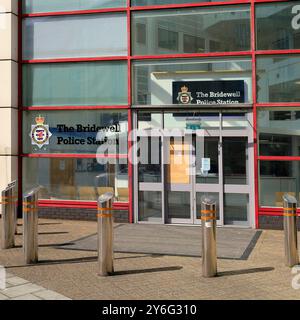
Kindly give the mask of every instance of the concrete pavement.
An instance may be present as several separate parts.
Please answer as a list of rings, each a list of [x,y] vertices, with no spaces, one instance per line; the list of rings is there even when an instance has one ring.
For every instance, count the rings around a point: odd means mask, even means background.
[[[190,257],[165,255],[129,253],[115,253],[115,275],[110,277],[102,278],[97,275],[97,259],[96,252],[58,249],[59,246],[79,238],[88,236],[96,232],[96,222],[40,219],[39,224],[39,255],[40,261],[37,265],[26,266],[23,261],[22,246],[22,234],[18,235],[16,241],[17,248],[0,251],[0,264],[4,265],[7,271],[34,284],[55,292],[72,299],[103,299],[107,300],[124,299],[224,299],[300,299],[300,290],[291,283],[297,283],[297,276],[300,270],[293,274],[291,269],[284,265],[283,231],[264,230],[247,260],[218,259],[218,278],[203,278],[201,274],[202,261],[200,257]],[[28,293],[37,296],[35,292]],[[18,232],[22,231],[21,225]]]

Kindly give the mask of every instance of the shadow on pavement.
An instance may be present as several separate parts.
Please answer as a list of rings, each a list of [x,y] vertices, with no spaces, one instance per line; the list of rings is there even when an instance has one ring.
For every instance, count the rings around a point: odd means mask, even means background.
[[[261,267],[259,268],[253,268],[240,270],[236,270],[228,271],[218,272],[217,276],[231,276],[238,275],[249,274],[253,273],[264,272],[272,271],[276,268],[270,267]]]
[[[175,271],[180,270],[184,267],[180,266],[170,266],[172,267],[167,267],[153,268],[147,269],[133,270],[115,271],[113,274],[113,276],[127,275],[134,274],[151,273],[158,272],[171,271]]]
[[[87,256],[89,257],[72,258],[68,259],[54,260],[41,260],[36,263],[37,264],[21,265],[7,266],[4,268],[19,268],[26,267],[31,266],[29,267],[44,265],[49,265],[68,264],[84,263],[93,262],[97,262],[98,260],[98,256]],[[115,258],[115,260],[124,259],[130,259],[147,257],[151,257],[151,255],[140,255],[136,256],[124,257],[119,257]]]

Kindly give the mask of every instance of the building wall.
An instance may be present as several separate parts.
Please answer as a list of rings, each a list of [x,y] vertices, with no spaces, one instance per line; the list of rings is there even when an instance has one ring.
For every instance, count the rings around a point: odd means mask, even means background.
[[[0,139],[0,190],[4,189],[8,183],[17,178],[18,170],[18,0],[0,0],[0,86],[0,126],[1,130]]]
[[[97,221],[97,209],[90,209],[70,208],[50,208],[44,207],[39,209],[39,218],[56,219],[65,219],[91,221]],[[128,211],[124,210],[114,210],[114,221],[117,223],[129,223],[128,215]]]
[[[115,0],[57,1],[25,0],[23,11],[23,98],[22,106],[23,136],[23,192],[37,185],[44,187],[42,205],[50,205],[52,212],[56,213],[65,206],[64,201],[72,201],[75,209],[80,201],[89,201],[95,198],[95,181],[86,179],[97,173],[102,175],[96,183],[115,189],[115,196],[122,202],[128,202],[130,209],[130,220],[133,221],[133,205],[137,200],[133,191],[132,166],[119,165],[99,168],[94,164],[96,148],[76,148],[68,143],[58,146],[55,131],[60,123],[71,124],[78,119],[83,123],[85,114],[87,124],[105,125],[121,110],[127,114],[122,121],[130,132],[133,121],[134,110],[142,111],[144,106],[160,106],[162,110],[171,103],[173,94],[170,79],[165,80],[168,72],[177,80],[214,80],[224,77],[243,78],[247,83],[249,102],[253,106],[254,152],[256,225],[275,220],[269,214],[282,215],[282,193],[291,192],[300,200],[300,134],[298,122],[300,118],[300,14],[299,1],[281,0],[224,0],[223,5],[194,0]],[[0,188],[17,173],[17,56],[17,5],[22,0],[8,1],[0,0],[2,24],[0,28],[0,125],[2,129],[0,137]],[[51,141],[44,149],[32,144],[28,134],[40,115],[45,118],[45,123],[53,134]],[[72,138],[76,134],[63,132],[64,138]],[[128,158],[127,150],[120,152],[123,160]],[[108,152],[113,160],[118,158],[118,153]],[[160,11],[150,5],[164,5]],[[82,211],[69,209],[70,218],[74,212]],[[91,9],[90,15],[81,11]],[[237,62],[243,60],[244,69]]]

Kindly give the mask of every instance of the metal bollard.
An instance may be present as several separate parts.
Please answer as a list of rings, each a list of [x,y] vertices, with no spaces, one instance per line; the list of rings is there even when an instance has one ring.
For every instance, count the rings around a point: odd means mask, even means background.
[[[38,190],[36,189],[30,192],[24,196],[23,201],[23,247],[25,263],[30,264],[38,262]]]
[[[1,230],[1,249],[8,249],[14,247],[15,243],[14,215],[14,211],[13,210],[14,206],[13,197],[13,192],[12,188],[7,187],[3,192],[2,190],[2,197],[1,201],[2,207]]]
[[[13,198],[12,196],[13,201],[13,205],[11,209],[12,211],[13,209],[14,223],[14,227],[15,231],[14,232],[16,236],[17,234],[17,229],[18,215],[17,217],[18,209],[18,199],[17,184],[17,180],[13,180],[8,186],[8,187],[13,189],[12,190]]]
[[[212,277],[216,276],[217,272],[217,263],[216,240],[216,202],[212,197],[206,196],[201,197],[201,212],[202,234],[202,271],[203,277]]]
[[[108,276],[114,272],[114,262],[113,241],[114,237],[113,232],[113,216],[112,211],[113,193],[108,192],[98,197],[98,212],[97,216],[98,226],[98,253],[99,275],[102,276]]]
[[[284,224],[285,246],[285,264],[290,267],[296,266],[299,262],[298,250],[297,235],[297,212],[296,214],[297,206],[297,202],[296,198],[286,193],[283,197],[283,208]]]

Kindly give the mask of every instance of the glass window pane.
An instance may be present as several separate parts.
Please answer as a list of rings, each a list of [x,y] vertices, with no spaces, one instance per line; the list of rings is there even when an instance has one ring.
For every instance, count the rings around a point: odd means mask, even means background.
[[[123,62],[78,62],[76,63],[29,64],[23,64],[23,106],[71,106],[104,105],[127,105],[127,64]]]
[[[232,194],[226,193],[228,194],[224,194],[224,224],[244,225],[248,225],[249,198],[249,194]]]
[[[224,183],[227,184],[242,185],[247,184],[248,177],[247,176],[247,163],[248,159],[247,152],[248,145],[247,144],[247,137],[223,137],[222,141],[223,153]]]
[[[134,6],[146,6],[157,5],[176,4],[184,4],[188,3],[188,4],[192,3],[211,2],[220,2],[220,0],[131,0],[131,5]],[[233,2],[236,0],[222,0],[222,2]]]
[[[138,156],[139,161],[138,168],[138,178],[139,182],[152,182],[154,183],[162,181],[161,170],[162,165],[161,162],[161,137],[139,137],[138,140],[139,145]]]
[[[199,60],[191,59],[186,59],[167,61],[163,60],[159,61],[138,61],[133,63],[133,103],[137,105],[148,105],[197,104],[201,105],[214,104],[227,104],[248,103],[252,101],[252,73],[251,60],[245,58],[221,59],[203,59]]]
[[[248,127],[247,113],[232,112],[228,111],[230,112],[223,111],[222,114],[222,128],[226,130],[227,129],[231,129],[229,130],[236,129],[244,129]]]
[[[28,18],[23,20],[23,59],[27,60],[36,59],[54,59],[59,58],[115,56],[127,56],[127,46],[126,15],[122,14],[96,14],[94,15],[77,15],[73,16],[43,17]]]
[[[218,184],[219,182],[219,137],[205,137],[203,138],[198,138],[196,146],[196,184]],[[204,158],[209,159],[210,163],[210,171],[203,171],[202,164],[202,159]],[[204,139],[204,144],[203,142]]]
[[[126,0],[85,0],[81,1],[79,0],[53,0],[49,1],[41,0],[23,0],[23,13],[51,12],[67,11],[82,10],[89,10],[106,8],[125,7],[126,5]]]
[[[219,113],[212,113],[214,112],[209,113],[189,112],[171,112],[173,113],[166,112],[164,115],[164,129],[185,129],[189,130],[208,129],[219,128]]]
[[[140,112],[138,112],[138,129],[144,130],[148,130],[160,128],[162,127],[162,114],[160,113]]]
[[[139,221],[162,222],[162,196],[160,191],[139,191],[139,202],[138,200],[139,208]]]
[[[282,108],[261,108],[258,112],[258,116],[259,146],[259,154],[265,156],[300,156],[300,108],[280,107]]]
[[[38,186],[41,187],[39,199],[64,200],[96,201],[98,196],[106,192],[113,192],[117,201],[128,202],[128,165],[116,163],[114,164],[108,163],[104,165],[99,163],[96,159],[57,158],[23,158],[23,188],[24,192],[28,191]]]
[[[299,200],[300,184],[300,177],[299,173],[300,167],[300,162],[296,161],[260,161],[259,183],[260,201],[260,206],[275,207],[283,207],[283,202],[282,197],[285,193],[289,193],[294,196]],[[299,201],[298,204],[299,207]]]
[[[256,21],[257,43],[257,50],[272,50],[295,49],[300,49],[300,29],[298,28],[299,20],[297,16],[298,11],[293,12],[293,8],[297,5],[299,5],[299,1],[289,1],[284,3],[256,4]],[[276,27],[274,27],[274,22],[276,22]]]
[[[48,111],[44,112],[38,111],[29,111],[23,112],[23,151],[25,154],[34,153],[63,153],[110,154],[127,154],[128,137],[128,116],[127,112],[93,110],[61,111]],[[48,131],[49,139],[44,140],[43,134],[47,134]],[[39,122],[42,122],[40,127],[38,127]],[[37,135],[41,132],[41,138]]]
[[[133,55],[149,55],[175,53],[194,53],[243,51],[250,50],[250,6],[219,6],[211,8],[200,8],[138,12],[133,14]],[[140,42],[140,36],[144,30],[144,41]],[[142,31],[138,30],[142,27]]]
[[[176,191],[168,191],[167,194],[168,218],[171,219],[190,219],[191,217],[190,200],[190,193],[188,192]]]
[[[257,76],[258,102],[300,102],[300,55],[280,55],[276,56],[257,57]]]

